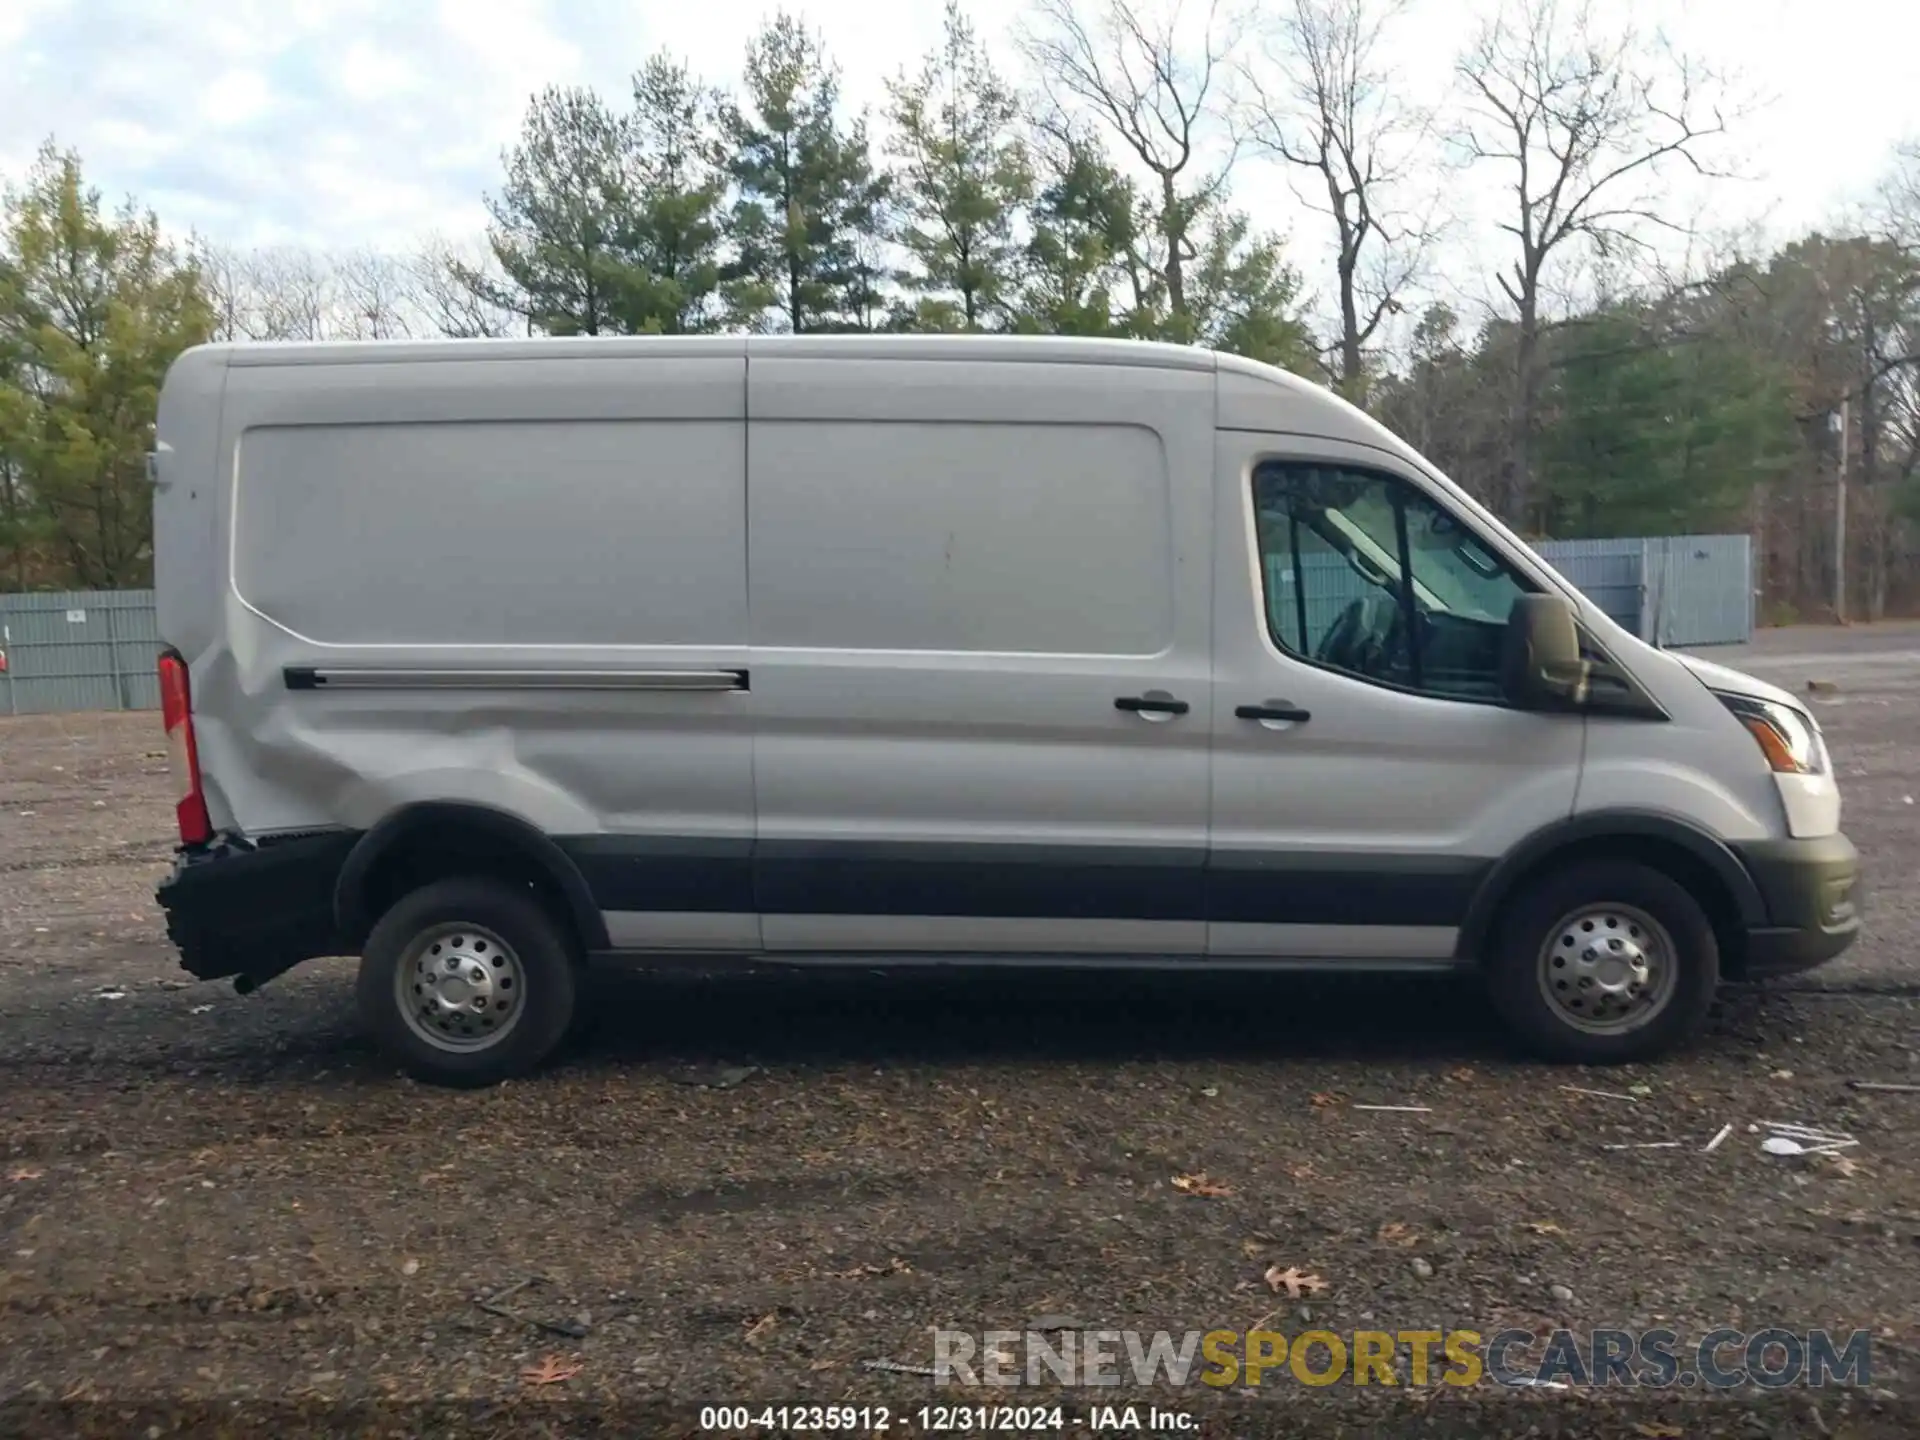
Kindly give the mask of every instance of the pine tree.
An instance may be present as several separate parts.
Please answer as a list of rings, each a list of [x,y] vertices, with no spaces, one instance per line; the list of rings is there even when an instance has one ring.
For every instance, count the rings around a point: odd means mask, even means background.
[[[1095,141],[1066,135],[1058,140],[1032,207],[1014,326],[1023,332],[1094,336],[1123,335],[1132,303],[1126,262],[1135,248],[1137,204],[1133,186],[1112,166]]]
[[[1025,147],[1015,130],[1019,107],[1013,91],[999,77],[956,0],[947,0],[943,46],[927,57],[917,78],[891,81],[888,116],[896,135],[890,150],[898,162],[897,181],[903,222],[898,238],[912,260],[902,282],[917,299],[915,328],[931,330],[978,330],[1005,322],[1013,297],[1019,253],[1015,230],[1020,210],[1032,197],[1033,178]]]
[[[696,82],[685,66],[656,55],[634,76],[634,112],[631,124],[633,200],[622,235],[630,266],[622,302],[628,327],[639,333],[691,333],[714,329],[721,321],[712,302],[721,281],[722,208],[727,186],[717,128],[719,98]]]
[[[1549,532],[1584,535],[1686,533],[1738,523],[1756,486],[1777,475],[1797,448],[1786,376],[1779,367],[1714,331],[1675,333],[1664,316],[1622,306],[1584,319],[1559,339],[1553,359],[1550,419],[1540,434],[1542,507]]]
[[[1188,316],[1167,315],[1168,337],[1195,342],[1308,375],[1318,373],[1317,352],[1299,307],[1301,277],[1287,265],[1279,239],[1253,233],[1248,217],[1235,211],[1212,216],[1189,279]]]
[[[631,126],[590,91],[550,87],[532,101],[518,143],[505,154],[506,180],[501,193],[485,200],[493,222],[488,237],[506,283],[461,266],[462,279],[487,299],[528,317],[532,325],[556,335],[620,333],[626,327],[620,309],[631,288],[629,257],[622,253],[629,222],[628,156]]]
[[[861,238],[878,230],[887,196],[887,182],[872,166],[864,123],[841,124],[838,76],[815,35],[793,16],[781,11],[749,45],[745,73],[746,105],[731,109],[727,123],[737,197],[730,226],[737,259],[726,289],[733,321],[755,328],[773,326],[796,333],[863,327],[874,313],[873,297],[881,283],[869,256],[863,259]]]

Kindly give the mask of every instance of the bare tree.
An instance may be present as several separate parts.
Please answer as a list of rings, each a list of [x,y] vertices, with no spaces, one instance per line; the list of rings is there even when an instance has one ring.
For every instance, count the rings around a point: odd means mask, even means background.
[[[503,337],[515,333],[531,333],[528,319],[497,305],[489,297],[505,287],[490,272],[493,262],[490,248],[484,244],[461,246],[438,236],[430,238],[408,263],[412,303],[426,329],[449,338]],[[473,284],[476,275],[488,283]]]
[[[1877,207],[1880,223],[1888,237],[1912,253],[1920,254],[1920,137],[1896,145],[1892,165],[1880,188]]]
[[[418,325],[413,292],[414,278],[408,260],[378,251],[364,250],[341,255],[333,262],[334,333],[342,338],[381,340],[412,337]]]
[[[1159,277],[1165,288],[1167,307],[1177,324],[1189,323],[1188,272],[1200,251],[1194,233],[1205,213],[1223,196],[1235,158],[1231,144],[1220,154],[1210,144],[1223,129],[1228,104],[1222,86],[1238,27],[1221,16],[1221,0],[1211,0],[1199,25],[1183,23],[1181,0],[1170,0],[1150,15],[1134,0],[1097,0],[1097,15],[1091,23],[1081,18],[1072,0],[1037,0],[1034,21],[1022,34],[1020,45],[1037,70],[1049,101],[1060,117],[1091,110],[1151,175],[1153,196],[1151,227],[1157,240]]]
[[[251,339],[251,287],[246,271],[246,255],[226,247],[217,245],[195,236],[190,246],[190,253],[214,317],[212,336],[215,340]]]
[[[1431,123],[1428,116],[1403,101],[1377,56],[1383,32],[1407,7],[1408,0],[1288,0],[1274,17],[1262,46],[1264,65],[1244,66],[1248,92],[1247,122],[1251,140],[1260,149],[1307,173],[1321,197],[1302,201],[1332,219],[1337,243],[1335,258],[1339,334],[1322,360],[1338,389],[1357,404],[1366,398],[1366,350],[1389,315],[1400,314],[1426,260],[1433,226],[1400,207],[1399,191]]]
[[[256,339],[317,341],[334,337],[337,332],[338,278],[334,267],[324,255],[300,247],[278,247],[254,252],[249,265],[255,305]]]
[[[368,250],[337,254],[291,247],[249,252],[198,241],[192,250],[202,285],[216,316],[214,338],[229,340],[401,339],[436,335],[465,338],[526,333],[526,319],[491,303],[467,277],[486,273],[492,260],[483,241],[459,245],[434,236],[411,256]]]
[[[1495,277],[1514,313],[1515,363],[1509,446],[1500,501],[1509,518],[1526,524],[1534,503],[1533,444],[1542,379],[1543,285],[1549,262],[1566,250],[1605,254],[1646,246],[1649,229],[1682,227],[1656,209],[1654,186],[1663,172],[1677,165],[1708,175],[1710,142],[1726,132],[1719,82],[1694,61],[1628,28],[1605,34],[1595,23],[1592,0],[1511,0],[1457,63],[1469,104],[1455,138],[1470,161],[1506,169],[1510,208],[1499,227],[1517,242],[1518,254]]]

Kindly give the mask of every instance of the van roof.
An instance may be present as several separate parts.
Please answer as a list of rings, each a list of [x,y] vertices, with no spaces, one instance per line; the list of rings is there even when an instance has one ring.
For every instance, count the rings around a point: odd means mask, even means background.
[[[551,337],[468,339],[215,342],[187,352],[202,364],[267,367],[535,359],[762,357],[876,360],[1025,362],[1174,370],[1218,374],[1222,380],[1219,419],[1224,426],[1249,425],[1228,393],[1230,388],[1256,405],[1256,414],[1271,422],[1276,389],[1293,412],[1295,428],[1386,448],[1431,471],[1399,438],[1327,387],[1272,365],[1200,347],[1138,340],[1036,335],[938,334],[826,334],[820,335]]]
[[[1156,342],[1078,337],[965,334],[825,334],[750,336],[609,336],[297,342],[253,341],[224,342],[204,348],[221,352],[232,365],[257,366],[539,358],[639,358],[750,355],[829,359],[994,360],[1110,365],[1213,371],[1221,357],[1203,348]]]

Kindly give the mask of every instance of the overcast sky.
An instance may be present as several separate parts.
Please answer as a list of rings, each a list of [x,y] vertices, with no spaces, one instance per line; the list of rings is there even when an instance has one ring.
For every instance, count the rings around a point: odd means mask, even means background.
[[[0,177],[16,177],[46,135],[82,152],[90,177],[115,199],[131,191],[176,229],[193,228],[225,242],[401,247],[429,231],[458,238],[484,226],[481,194],[497,182],[499,149],[512,138],[530,92],[549,83],[585,83],[624,98],[627,77],[647,53],[665,47],[715,82],[734,79],[747,36],[773,7],[769,0],[19,0],[0,0]],[[1783,234],[1818,223],[1874,183],[1896,138],[1920,131],[1920,4],[1901,0],[1600,0],[1665,26],[1683,46],[1736,73],[1765,103],[1737,131],[1746,178],[1713,191],[1710,218],[1726,226],[1753,219]],[[920,56],[938,37],[940,0],[796,0],[841,64],[851,103],[879,102],[884,78]],[[1492,0],[1418,0],[1395,48],[1396,71],[1412,95],[1432,100],[1448,82],[1452,58]],[[1311,239],[1314,225],[1276,175],[1246,168],[1236,193],[1264,225]],[[1010,72],[1019,69],[1008,39],[1023,0],[973,0],[969,11]],[[1699,195],[1678,195],[1675,206],[1698,207]]]

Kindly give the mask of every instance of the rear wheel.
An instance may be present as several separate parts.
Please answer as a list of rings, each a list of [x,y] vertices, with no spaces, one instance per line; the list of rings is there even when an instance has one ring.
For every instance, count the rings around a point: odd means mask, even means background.
[[[376,923],[364,950],[356,992],[363,1019],[383,1049],[417,1078],[434,1083],[468,1087],[485,1086],[532,1070],[550,1055],[566,1033],[575,1013],[577,963],[571,938],[533,896],[494,880],[459,878],[434,882],[404,896]]]
[[[1497,928],[1486,970],[1492,1001],[1519,1037],[1544,1058],[1577,1063],[1612,1063],[1653,1058],[1677,1046],[1697,1030],[1713,1000],[1719,980],[1719,951],[1712,925],[1701,905],[1681,886],[1658,871],[1630,862],[1593,860],[1550,873],[1513,899]]]

